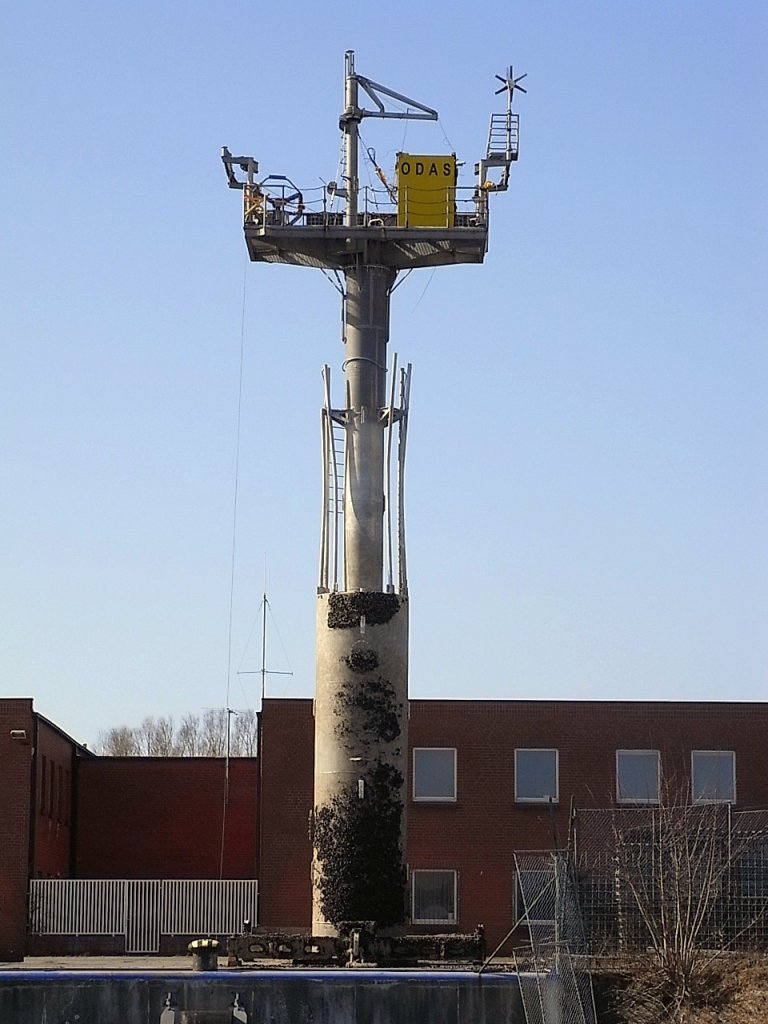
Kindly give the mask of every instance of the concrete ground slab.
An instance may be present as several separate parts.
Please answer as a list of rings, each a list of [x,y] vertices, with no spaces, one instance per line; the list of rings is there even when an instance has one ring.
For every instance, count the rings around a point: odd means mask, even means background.
[[[172,957],[100,956],[30,956],[19,962],[0,962],[0,971],[111,971],[172,972],[192,970],[192,957],[187,955]],[[226,965],[226,958],[219,960],[221,966]]]

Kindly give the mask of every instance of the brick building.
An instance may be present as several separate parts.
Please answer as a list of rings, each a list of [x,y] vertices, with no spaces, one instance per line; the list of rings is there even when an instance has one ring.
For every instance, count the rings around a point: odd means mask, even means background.
[[[258,877],[257,809],[258,763],[256,758],[233,758],[227,767],[223,758],[99,758],[35,711],[29,698],[0,698],[0,893],[0,960],[15,960],[28,951],[85,951],[86,947],[57,936],[30,944],[27,928],[29,881],[43,879],[252,879]],[[88,951],[122,952],[102,936],[89,942]]]
[[[729,802],[739,809],[768,808],[768,759],[764,739],[768,725],[768,704],[668,702],[416,700],[410,703],[409,733],[411,774],[407,812],[410,921],[412,931],[471,931],[481,921],[492,946],[503,938],[517,917],[514,852],[549,850],[567,845],[572,808],[651,805],[657,802],[666,781],[683,800]],[[308,823],[312,799],[313,743],[311,700],[266,700],[262,713],[261,925],[306,927],[310,919],[310,845]]]
[[[15,959],[25,950],[28,879],[36,877],[70,877],[73,845],[74,782],[79,761],[92,756],[87,750],[42,716],[34,712],[32,699],[0,699],[0,849],[0,958]]]
[[[481,921],[492,945],[506,934],[517,915],[514,852],[559,848],[567,843],[573,807],[654,806],[666,782],[693,802],[725,802],[739,809],[768,808],[768,704],[674,702],[414,700],[410,704],[408,829],[409,909],[412,931],[470,931]],[[225,761],[213,758],[104,758],[95,756],[34,711],[30,699],[0,699],[0,933],[0,959],[17,957],[30,948],[26,936],[28,879],[42,878],[115,879],[259,879],[259,923],[266,928],[309,929],[311,918],[310,825],[313,785],[313,705],[311,699],[266,700],[260,715],[260,757],[231,760],[224,816]],[[90,951],[109,948],[91,941]]]

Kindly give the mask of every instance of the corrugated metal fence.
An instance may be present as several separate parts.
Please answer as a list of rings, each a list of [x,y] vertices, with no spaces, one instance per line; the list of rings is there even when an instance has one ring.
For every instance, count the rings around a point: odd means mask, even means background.
[[[126,953],[159,953],[161,936],[220,936],[240,932],[245,919],[257,923],[258,883],[254,880],[117,880],[39,879],[30,882],[29,925],[31,933],[43,935],[124,935]]]

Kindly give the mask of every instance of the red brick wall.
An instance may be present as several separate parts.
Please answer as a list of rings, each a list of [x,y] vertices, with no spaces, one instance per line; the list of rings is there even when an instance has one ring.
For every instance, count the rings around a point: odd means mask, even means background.
[[[297,928],[308,929],[311,924],[311,895],[310,872],[312,854],[309,836],[309,817],[313,795],[314,724],[311,700],[268,700],[264,701],[261,717],[262,799],[259,888],[260,892],[259,923],[266,927],[292,929]]]
[[[432,805],[408,800],[408,861],[410,869],[450,869],[458,871],[458,929],[470,931],[481,921],[492,945],[501,939],[514,921],[514,852],[566,845],[571,799],[579,807],[611,807],[615,801],[615,753],[617,749],[660,749],[664,776],[684,788],[688,783],[691,749],[736,750],[737,808],[768,807],[768,773],[764,751],[768,725],[768,704],[514,701],[411,701],[410,746],[456,747],[458,762],[457,802]],[[310,925],[310,848],[306,823],[312,802],[313,740],[312,701],[267,700],[264,704],[261,923],[270,927]],[[552,808],[515,803],[514,784],[514,748],[556,748],[559,752],[559,803]]]
[[[768,777],[765,738],[768,733],[768,704],[506,701],[412,701],[409,729],[411,746],[456,747],[458,752],[458,801],[433,805],[408,801],[408,862],[411,869],[450,869],[459,872],[458,929],[469,930],[482,921],[493,944],[511,927],[514,910],[513,852],[565,845],[571,799],[580,807],[610,807],[615,799],[615,749],[660,749],[665,777],[687,785],[691,749],[735,749],[738,808],[768,807]],[[78,758],[75,876],[97,878],[219,877],[224,767],[222,759],[120,758]],[[314,725],[311,700],[266,700],[261,715],[261,780],[256,759],[231,759],[224,878],[259,877],[262,926],[309,929],[311,920],[309,814],[312,803]],[[50,790],[50,763],[55,764],[54,786],[75,750],[72,743],[39,718],[35,796],[31,784],[34,717],[30,699],[0,700],[0,957],[23,955],[27,874],[30,866],[30,822],[35,818],[35,873],[67,874],[67,812],[63,771],[62,800]],[[553,808],[514,803],[514,751],[516,747],[556,748],[559,752],[559,803]],[[27,729],[27,742],[10,740],[10,729]],[[46,766],[46,793],[42,786],[43,758]],[[258,789],[262,792],[260,827]]]
[[[76,877],[85,878],[219,878],[220,865],[225,759],[191,758],[98,758],[79,763]],[[223,878],[255,878],[257,819],[257,760],[253,758],[232,758],[230,764],[223,872]]]
[[[44,719],[37,717],[37,736],[35,800],[33,811],[35,817],[33,873],[35,877],[50,878],[69,877],[71,872],[71,837],[73,769],[76,748],[71,740],[52,726]]]
[[[23,958],[26,928],[26,897],[31,848],[30,843],[32,768],[34,733],[32,699],[0,699],[0,879],[0,960],[19,960]],[[27,739],[11,739],[11,730],[25,730]]]
[[[768,727],[768,705],[680,703],[414,701],[411,706],[410,745],[457,747],[457,804],[410,804],[408,856],[410,868],[453,868],[459,872],[459,929],[466,930],[483,921],[492,944],[500,940],[514,921],[513,851],[549,849],[567,844],[570,801],[578,807],[609,807],[615,804],[615,753],[617,749],[658,749],[661,754],[663,777],[684,793],[689,782],[691,749],[720,749],[736,751],[737,803],[739,807],[768,807],[768,778],[763,751]],[[515,803],[514,749],[539,747],[559,750],[559,803],[553,808]]]

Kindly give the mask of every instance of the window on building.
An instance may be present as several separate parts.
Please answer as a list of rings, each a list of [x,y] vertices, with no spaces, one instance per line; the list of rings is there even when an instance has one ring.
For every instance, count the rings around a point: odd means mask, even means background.
[[[724,802],[735,803],[735,753],[731,751],[692,751],[691,783],[692,787],[692,798],[695,803]]]
[[[655,750],[616,750],[616,761],[617,799],[618,803],[658,803],[660,787],[660,753]]]
[[[64,772],[64,823],[69,825],[71,795],[70,772],[67,768]]]
[[[515,799],[519,802],[558,802],[558,751],[554,749],[515,749]]]
[[[516,896],[516,915],[518,922],[525,918],[525,923],[536,925],[554,925],[556,892],[554,867],[550,869],[522,869],[517,873]]]
[[[412,900],[412,922],[416,924],[455,924],[457,920],[456,872],[451,870],[413,870],[411,874]]]
[[[413,799],[419,801],[456,801],[456,750],[452,748],[413,748]]]
[[[47,815],[50,819],[54,817],[55,795],[55,769],[56,767],[53,761],[49,761],[48,768],[49,766],[48,804],[47,811]]]
[[[47,758],[43,754],[41,762],[40,785],[40,799],[39,808],[40,814],[44,814],[47,806],[47,784],[48,780],[47,765]]]

